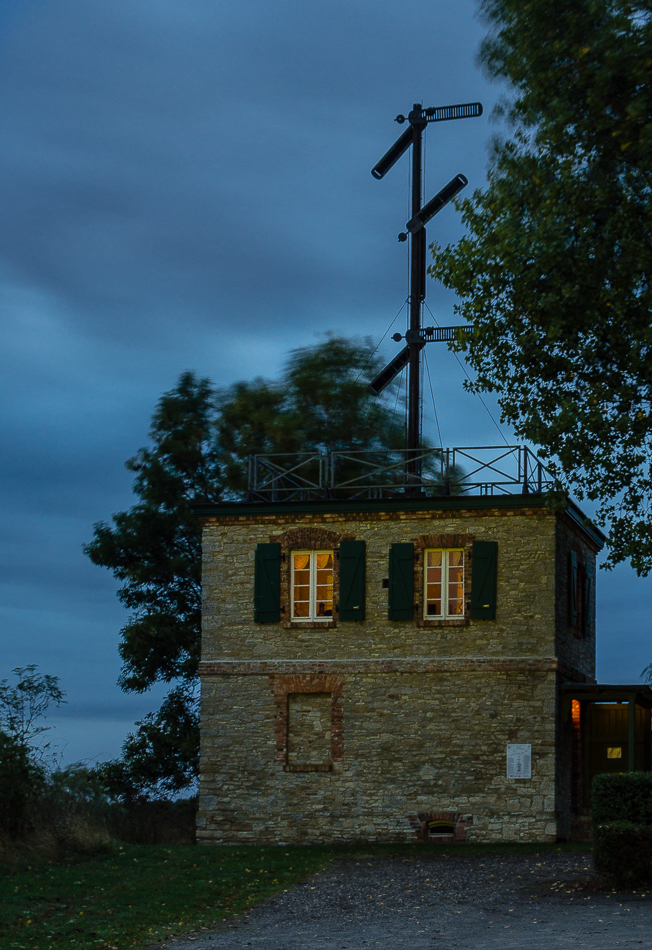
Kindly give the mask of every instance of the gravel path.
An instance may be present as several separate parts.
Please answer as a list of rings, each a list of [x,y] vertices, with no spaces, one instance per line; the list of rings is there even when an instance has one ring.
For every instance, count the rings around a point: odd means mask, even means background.
[[[652,892],[609,894],[590,891],[591,852],[548,852],[528,855],[444,856],[423,855],[386,860],[357,858],[332,865],[329,870],[253,909],[249,916],[223,924],[219,930],[202,932],[166,944],[174,950],[340,950],[409,950],[460,948],[465,950],[509,948],[535,950],[642,948],[652,950]]]

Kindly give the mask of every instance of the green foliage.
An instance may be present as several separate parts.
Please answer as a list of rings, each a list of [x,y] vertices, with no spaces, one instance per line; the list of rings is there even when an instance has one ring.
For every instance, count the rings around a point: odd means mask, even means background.
[[[174,792],[193,785],[198,768],[198,720],[195,685],[199,658],[201,606],[200,577],[200,528],[190,506],[193,501],[239,499],[246,488],[246,459],[250,454],[345,449],[394,448],[403,444],[403,428],[386,403],[368,396],[367,381],[381,368],[370,342],[332,337],[314,347],[292,350],[279,381],[253,380],[215,391],[210,381],[184,372],[175,387],[160,399],[152,418],[149,444],[125,464],[135,474],[134,491],[138,501],[130,510],[113,515],[112,523],[95,524],[93,539],[84,549],[94,564],[110,569],[121,584],[118,597],[132,614],[121,632],[120,653],[123,663],[119,684],[124,690],[143,692],[157,682],[176,684],[157,714],[148,715],[124,744],[122,758],[98,770],[111,793],[124,801]]]
[[[116,842],[152,845],[167,844],[177,845],[196,844],[196,820],[198,801],[196,797],[171,800],[157,799],[132,802],[127,805],[111,803],[106,812],[106,827]]]
[[[594,868],[612,885],[618,887],[635,887],[652,882],[652,828],[648,825],[638,825],[628,821],[617,821],[598,825],[594,829]]]
[[[608,567],[627,559],[644,576],[652,567],[652,483],[650,472],[652,421],[652,287],[652,244],[649,239],[652,222],[652,21],[647,4],[625,0],[483,0],[481,7],[491,31],[481,50],[481,61],[490,77],[507,81],[513,99],[499,108],[511,127],[511,137],[494,140],[487,188],[461,203],[468,235],[444,249],[434,246],[431,273],[460,296],[459,312],[477,328],[464,345],[477,372],[476,391],[496,391],[505,418],[520,436],[535,443],[561,486],[598,503],[598,521],[610,527]]]
[[[44,764],[50,744],[37,743],[38,737],[49,729],[40,723],[50,705],[60,706],[65,700],[57,677],[38,673],[36,664],[13,669],[12,673],[18,680],[13,686],[6,678],[0,681],[0,833],[17,839],[25,834],[31,824],[31,811],[46,785],[46,770]]]
[[[609,882],[621,887],[631,887],[652,881],[652,773],[644,772],[597,775],[593,780],[591,794],[591,812],[594,846],[594,866]]]
[[[176,686],[168,695],[157,712],[148,714],[142,721],[136,723],[138,730],[128,736],[123,746],[121,758],[98,766],[92,773],[113,799],[126,803],[143,800],[153,796],[161,798],[168,794],[174,794],[189,786],[189,776],[197,775],[199,766],[199,717],[196,699],[187,686]]]
[[[34,743],[37,737],[50,729],[40,723],[50,705],[59,706],[66,702],[64,693],[59,686],[59,677],[37,673],[37,666],[33,664],[13,669],[11,673],[19,679],[13,687],[6,678],[0,681],[0,729],[25,750],[35,752]]]
[[[591,817],[593,825],[608,823],[618,821],[625,821],[640,825],[652,825],[652,772],[630,772],[629,773],[603,774],[594,777],[591,790]]]
[[[322,870],[333,854],[330,848],[174,847],[150,846],[118,846],[108,855],[16,872],[0,874],[0,931],[3,948],[46,947],[50,950],[88,950],[93,947],[110,947],[121,950],[150,946],[247,911],[258,901],[297,884],[302,878]]]
[[[0,833],[14,839],[24,836],[30,824],[30,808],[45,784],[45,769],[35,762],[29,751],[28,747],[12,737],[0,731]]]

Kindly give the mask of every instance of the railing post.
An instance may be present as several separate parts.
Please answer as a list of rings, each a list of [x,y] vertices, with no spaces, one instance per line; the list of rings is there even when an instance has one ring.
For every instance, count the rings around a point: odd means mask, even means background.
[[[528,473],[528,448],[524,445],[523,450],[523,481],[522,494],[529,494]]]
[[[450,450],[448,447],[446,450],[446,455],[445,476],[443,486],[443,496],[450,496],[451,493],[450,488]]]

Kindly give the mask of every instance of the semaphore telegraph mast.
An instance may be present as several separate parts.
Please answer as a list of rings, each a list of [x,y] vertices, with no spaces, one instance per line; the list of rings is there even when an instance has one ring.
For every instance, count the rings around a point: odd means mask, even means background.
[[[411,218],[406,225],[406,232],[399,233],[399,241],[406,241],[410,235],[410,286],[409,299],[410,325],[404,336],[395,333],[393,340],[405,339],[407,345],[381,372],[369,385],[369,392],[378,396],[405,366],[409,365],[408,394],[408,414],[406,468],[406,489],[419,492],[421,480],[420,352],[427,342],[444,342],[457,339],[463,327],[421,328],[422,307],[426,294],[426,224],[469,183],[466,177],[459,173],[426,204],[422,206],[422,144],[423,132],[429,123],[482,116],[483,104],[476,102],[423,109],[421,103],[415,103],[407,118],[409,126],[374,167],[371,174],[378,180],[382,179],[405,152],[412,145],[412,175]],[[398,115],[395,120],[402,125],[406,120],[406,116]]]

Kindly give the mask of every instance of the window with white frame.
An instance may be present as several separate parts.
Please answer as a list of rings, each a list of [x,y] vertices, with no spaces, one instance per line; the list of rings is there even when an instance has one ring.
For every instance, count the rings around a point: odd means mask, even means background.
[[[331,621],[333,614],[333,571],[334,551],[292,551],[292,576],[291,580],[292,596],[292,619],[304,621]]]
[[[464,549],[425,549],[425,564],[424,619],[455,619],[464,617]]]

